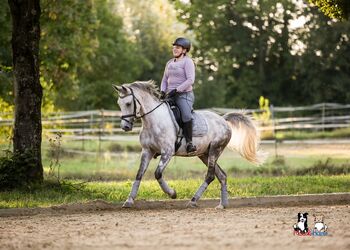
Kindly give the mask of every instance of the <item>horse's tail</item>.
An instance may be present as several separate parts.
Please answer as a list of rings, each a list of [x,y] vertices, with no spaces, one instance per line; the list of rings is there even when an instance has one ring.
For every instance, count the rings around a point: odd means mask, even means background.
[[[251,118],[247,116],[242,113],[228,113],[223,116],[231,128],[232,132],[231,138],[228,146],[231,150],[235,150],[242,156],[246,159],[251,162],[259,165],[263,163],[267,157],[266,153],[259,150],[260,136],[255,125],[251,119]]]

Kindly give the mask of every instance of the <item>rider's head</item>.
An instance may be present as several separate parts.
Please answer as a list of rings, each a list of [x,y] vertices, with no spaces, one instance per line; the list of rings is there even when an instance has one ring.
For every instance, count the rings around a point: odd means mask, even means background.
[[[182,56],[182,55],[186,55],[186,53],[190,51],[191,47],[191,42],[187,39],[182,37],[178,37],[173,43],[173,54],[175,58],[178,58]]]

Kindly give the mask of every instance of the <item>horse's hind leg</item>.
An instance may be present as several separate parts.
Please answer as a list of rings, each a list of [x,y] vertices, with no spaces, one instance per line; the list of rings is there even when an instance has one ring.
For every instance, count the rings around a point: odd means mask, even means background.
[[[221,185],[221,193],[220,204],[216,207],[219,208],[226,208],[228,205],[228,201],[227,182],[227,176],[226,174],[216,162],[215,169],[215,174],[219,181]],[[207,166],[208,164],[208,155],[201,155],[203,156],[199,156],[199,157],[203,163]]]
[[[215,173],[220,182],[221,186],[221,193],[220,204],[215,208],[223,209],[221,208],[226,208],[228,205],[228,200],[227,181],[227,176],[226,174],[221,168],[218,164],[216,164],[215,169]]]
[[[217,146],[215,145],[211,145],[208,151],[208,158],[207,162],[208,162],[207,166],[208,166],[207,174],[203,183],[199,188],[189,203],[188,206],[192,207],[196,207],[197,206],[197,202],[200,198],[209,185],[215,178],[215,168],[216,162],[219,156],[222,152],[224,147]]]
[[[176,195],[177,197],[176,191],[168,186],[167,182],[163,179],[162,174],[164,170],[169,162],[172,156],[172,154],[169,150],[169,152],[165,152],[161,154],[160,162],[159,163],[155,172],[155,177],[157,180],[160,186],[165,193],[169,195],[172,199],[176,199]]]

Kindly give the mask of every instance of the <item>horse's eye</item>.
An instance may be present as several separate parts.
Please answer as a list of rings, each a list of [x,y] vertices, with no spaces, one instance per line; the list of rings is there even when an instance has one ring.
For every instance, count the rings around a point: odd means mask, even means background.
[[[128,107],[132,104],[130,102],[125,104],[127,105],[125,106],[129,106]]]

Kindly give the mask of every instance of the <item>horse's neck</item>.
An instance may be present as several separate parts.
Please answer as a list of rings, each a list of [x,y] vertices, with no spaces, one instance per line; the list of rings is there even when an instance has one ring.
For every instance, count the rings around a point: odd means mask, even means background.
[[[143,117],[142,120],[142,125],[144,129],[151,129],[156,127],[154,126],[169,126],[169,124],[167,124],[169,119],[166,119],[166,117],[170,117],[169,115],[169,111],[165,103],[161,105],[160,106],[161,102],[154,99],[154,98],[148,96],[143,98],[142,111],[142,115],[149,113]],[[154,110],[151,112],[149,111]]]

